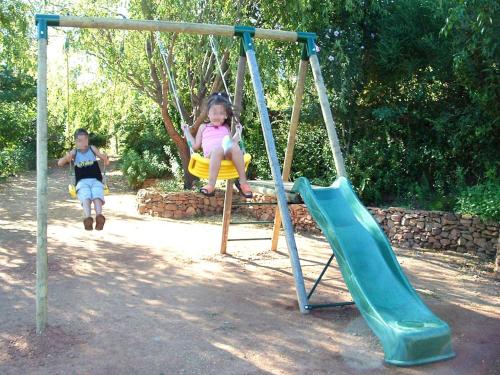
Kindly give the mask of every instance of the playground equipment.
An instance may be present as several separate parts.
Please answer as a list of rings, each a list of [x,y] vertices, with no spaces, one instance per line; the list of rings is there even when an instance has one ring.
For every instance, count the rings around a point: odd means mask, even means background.
[[[240,40],[241,46],[233,101],[236,112],[241,107],[245,66],[248,65],[257,104],[278,207],[274,228],[272,249],[276,248],[280,226],[282,223],[292,268],[299,308],[302,314],[320,306],[310,304],[309,300],[333,258],[337,257],[342,274],[356,305],[382,343],[386,362],[404,366],[427,363],[453,357],[449,327],[431,312],[420,299],[405,277],[385,236],[349,186],[332,115],[316,52],[314,33],[267,30],[250,27],[143,20],[114,19],[48,15],[37,15],[38,32],[37,141],[37,263],[36,317],[37,333],[43,333],[47,324],[47,93],[47,26],[139,30],[210,35],[237,36]],[[285,183],[289,177],[306,73],[308,63],[311,67],[330,144],[333,153],[338,179],[330,188],[313,189],[306,180],[299,179],[291,189],[298,191],[332,246],[333,253],[308,295],[306,291],[289,211]],[[269,39],[302,43],[303,50],[299,68],[286,154],[282,175],[279,165],[261,80],[256,59],[253,38]],[[229,179],[226,187],[221,248],[221,254],[226,252],[232,203],[233,180]],[[327,304],[333,306],[342,306],[353,302]]]
[[[375,220],[359,200],[345,177],[340,177],[328,188],[313,188],[306,178],[302,177],[295,181],[292,190],[299,192],[311,215],[319,225],[330,244],[337,259],[341,272],[356,305],[372,330],[380,340],[384,349],[386,362],[397,365],[410,366],[441,360],[454,356],[451,344],[451,334],[448,325],[433,314],[420,298],[407,279],[398,262],[387,238]]]
[[[209,164],[210,160],[207,158],[202,156],[198,153],[192,153],[189,164],[188,169],[191,174],[200,178],[208,179],[209,173]],[[238,178],[238,173],[231,160],[222,160],[220,169],[217,178],[219,180],[223,179],[225,180]],[[251,155],[247,153],[244,155],[245,169],[246,171],[251,160]]]

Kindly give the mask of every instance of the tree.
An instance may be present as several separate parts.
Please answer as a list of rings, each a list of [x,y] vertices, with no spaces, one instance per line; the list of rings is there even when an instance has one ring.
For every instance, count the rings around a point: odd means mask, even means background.
[[[181,119],[175,110],[174,99],[155,33],[151,32],[125,32],[114,30],[83,30],[75,34],[76,43],[87,52],[96,56],[104,67],[105,73],[126,81],[136,89],[155,103],[160,109],[165,130],[177,148],[181,159],[184,172],[185,185],[190,186],[194,178],[187,171],[190,153],[180,127]],[[160,37],[167,47],[168,53],[168,63],[174,74],[179,92],[182,117],[192,125],[195,132],[206,117],[202,104],[203,99],[212,92],[221,90],[223,86],[215,61],[214,54],[209,50],[207,37],[174,34]],[[142,0],[133,2],[129,7],[130,17],[146,19],[163,19],[202,22],[215,13],[216,3],[200,5],[199,1],[171,3]],[[102,10],[99,6],[90,8],[82,2],[77,10],[84,10],[86,15],[109,15],[107,10]],[[221,53],[221,63],[227,79],[229,76],[228,65],[229,53],[224,42],[220,44],[225,47]],[[232,18],[231,12],[235,14],[234,9],[228,9],[228,13],[220,12],[226,18]]]
[[[31,14],[31,7],[23,1],[13,0],[5,0],[0,5],[0,177],[9,176],[34,165],[34,159],[35,135],[34,128],[36,84],[33,78],[33,50],[30,45],[29,15]]]

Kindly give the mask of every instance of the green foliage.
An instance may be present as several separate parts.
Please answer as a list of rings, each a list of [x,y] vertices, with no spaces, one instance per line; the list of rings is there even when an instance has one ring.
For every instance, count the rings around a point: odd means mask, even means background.
[[[35,66],[34,51],[34,47],[31,43],[30,36],[31,28],[33,24],[33,15],[34,11],[33,6],[29,2],[21,0],[3,0],[0,4],[0,64],[5,65],[15,71],[15,75],[20,72],[31,72]]]
[[[0,178],[14,176],[27,169],[34,169],[36,165],[36,144],[32,142],[30,143],[26,143],[19,146],[14,146],[0,150]]]
[[[500,180],[496,183],[488,182],[488,183],[476,185],[465,189],[459,194],[455,208],[457,212],[465,214],[477,215],[482,217],[485,219],[493,220],[500,223]]]
[[[129,115],[126,122],[119,124],[119,132],[123,134],[122,148],[123,152],[122,156],[121,169],[127,177],[131,186],[135,188],[139,187],[146,179],[150,178],[171,177],[179,170],[178,166],[180,162],[176,153],[172,152],[173,147],[172,142],[168,137],[164,130],[162,121],[150,107],[141,108],[135,107],[134,112]],[[140,106],[140,102],[136,102],[136,106]]]
[[[491,0],[470,0],[466,1],[459,1],[451,8],[445,24],[442,29],[442,33],[445,37],[452,44],[454,52],[453,57],[453,70],[456,77],[468,92],[473,103],[489,114],[492,119],[498,119],[499,112],[498,99],[498,89],[500,82],[499,66],[500,54],[498,43],[498,35],[500,35],[500,2]]]
[[[36,138],[35,129],[35,106],[36,84],[32,74],[33,62],[33,51],[30,47],[29,34],[29,20],[31,8],[26,2],[14,0],[5,0],[0,5],[0,178],[15,175],[26,169],[34,169],[36,160],[35,143]]]
[[[91,133],[89,135],[89,143],[99,148],[105,148],[108,144],[108,136],[103,134]]]
[[[147,150],[143,151],[141,154],[131,148],[123,154],[121,162],[121,168],[127,178],[129,185],[135,188],[139,188],[146,179],[151,178],[156,178],[165,177],[169,171],[168,165],[164,162],[156,155]]]
[[[499,2],[492,0],[441,0],[360,1],[354,0],[230,1],[220,0],[211,2],[187,1],[132,0],[128,11],[131,18],[160,18],[190,22],[207,22],[223,24],[244,24],[265,28],[310,31],[318,33],[319,58],[349,176],[365,204],[396,205],[445,210],[455,207],[471,211],[474,205],[483,216],[495,217],[495,213],[484,213],[499,206],[493,199],[480,200],[480,193],[490,194],[498,182],[499,106],[498,37],[500,33]],[[64,58],[52,63],[60,64],[49,79],[49,152],[56,154],[73,129],[80,126],[100,135],[124,155],[124,170],[136,187],[143,178],[175,174],[174,181],[181,178],[179,151],[165,130],[158,104],[162,99],[170,102],[168,113],[177,131],[180,122],[168,91],[163,98],[153,98],[144,93],[155,88],[144,46],[148,33],[117,30],[108,32],[71,31],[69,55],[77,56],[79,63],[69,67],[69,95],[70,109],[66,108],[67,88],[62,75]],[[9,160],[20,160],[15,154],[28,149],[34,138],[34,45],[29,40],[30,6],[22,0],[6,0],[0,8],[0,152],[10,153]],[[280,163],[284,157],[301,45],[290,43],[256,40],[255,47]],[[332,155],[312,79],[308,73],[291,174],[291,179],[306,175],[316,184],[329,185],[336,176]],[[196,114],[198,104],[190,101],[191,95],[208,89],[197,85],[208,48],[206,37],[182,34],[175,36],[166,33],[161,35],[167,46],[175,43],[172,63],[180,95],[188,114]],[[248,173],[250,178],[271,178],[256,104],[248,75],[242,116],[246,149],[254,156]],[[91,2],[81,0],[72,2],[54,1],[51,6],[63,5],[63,12],[100,16],[112,16],[113,4],[105,0]],[[221,51],[228,48],[230,69],[227,79],[232,89],[239,52],[238,43],[229,38],[216,38]],[[87,81],[93,60],[79,48],[101,58],[94,81]],[[115,68],[121,64],[122,71],[135,77],[135,86],[120,76]],[[154,54],[152,63],[161,64],[158,55]],[[170,182],[166,189],[175,187],[177,182]]]

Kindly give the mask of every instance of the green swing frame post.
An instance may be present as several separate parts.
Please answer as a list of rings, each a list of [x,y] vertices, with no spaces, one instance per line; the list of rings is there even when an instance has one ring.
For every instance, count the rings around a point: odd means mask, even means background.
[[[43,334],[47,326],[48,318],[48,308],[47,304],[48,286],[47,225],[48,220],[47,171],[47,47],[49,26],[167,32],[206,35],[239,36],[241,41],[241,54],[238,66],[238,75],[235,93],[235,110],[240,111],[243,88],[245,64],[248,65],[259,113],[267,153],[276,190],[279,219],[275,221],[274,232],[278,233],[277,223],[283,225],[294,278],[299,308],[302,313],[310,312],[308,300],[322,276],[318,280],[308,298],[306,291],[283,183],[289,177],[296,131],[304,87],[307,59],[311,65],[330,142],[334,156],[337,173],[345,177],[345,169],[328,100],[315,50],[314,39],[316,34],[277,30],[270,30],[250,27],[149,20],[139,20],[38,14],[35,17],[38,33],[37,108],[37,233],[36,298],[36,334]],[[300,65],[293,112],[283,174],[280,169],[262,84],[256,59],[253,39],[263,39],[306,43]],[[232,202],[232,188],[233,180],[229,180],[225,198],[223,231],[221,252],[225,253],[227,244]]]

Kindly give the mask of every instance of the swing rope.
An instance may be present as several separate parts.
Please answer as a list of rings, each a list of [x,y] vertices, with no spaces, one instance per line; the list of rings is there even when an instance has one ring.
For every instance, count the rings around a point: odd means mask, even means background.
[[[218,68],[219,72],[221,78],[230,102],[232,105],[233,103],[232,98],[225,79],[220,60],[219,61],[218,50],[216,46],[214,36],[210,34],[209,37],[209,41],[212,52],[214,54]]]

